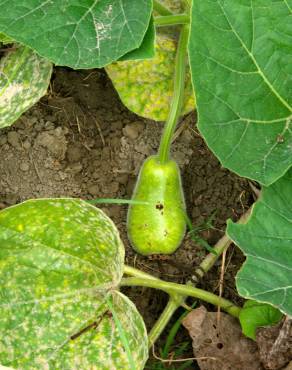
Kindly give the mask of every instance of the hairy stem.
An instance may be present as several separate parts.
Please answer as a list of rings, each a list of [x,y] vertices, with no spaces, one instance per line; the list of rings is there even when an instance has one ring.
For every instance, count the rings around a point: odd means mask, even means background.
[[[193,279],[202,278],[213,266],[217,260],[228,247],[232,244],[232,240],[225,234],[224,235],[215,245],[213,249],[215,253],[209,253],[204,259],[199,266],[195,269]],[[249,217],[251,212],[251,208],[250,208],[243,214],[237,222],[238,224],[242,224],[246,222],[247,221]]]
[[[189,31],[189,25],[184,25],[181,30],[178,45],[176,57],[174,79],[174,83],[173,96],[169,113],[160,143],[159,150],[158,154],[160,163],[164,164],[169,160],[169,156],[171,141],[173,134],[182,110],[184,97],[185,77],[186,68],[187,60],[187,50]]]
[[[148,279],[137,277],[132,277],[128,278],[123,278],[120,283],[121,286],[143,286],[162,290],[170,295],[177,294],[177,295],[194,297],[204,301],[220,307],[231,315],[235,317],[239,317],[240,308],[232,303],[231,301],[227,300],[207,291],[190,286],[186,285],[163,281],[159,279]]]
[[[174,14],[167,8],[167,7],[162,4],[157,0],[153,0],[153,10],[160,14],[160,15],[165,16]]]
[[[178,14],[176,15],[155,17],[154,20],[155,25],[160,27],[163,26],[167,26],[184,24],[188,24],[190,23],[190,19],[189,15],[185,14]]]
[[[160,316],[160,320],[157,320],[153,327],[152,328],[148,336],[149,342],[149,347],[150,349],[159,337],[162,331],[163,331],[170,320],[174,313],[183,302],[184,301],[184,297],[176,295],[171,295],[168,302],[161,315]]]

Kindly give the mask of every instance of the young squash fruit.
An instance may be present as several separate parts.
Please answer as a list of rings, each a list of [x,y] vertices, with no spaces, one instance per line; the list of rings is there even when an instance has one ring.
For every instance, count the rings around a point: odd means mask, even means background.
[[[185,234],[186,226],[184,195],[181,182],[181,178],[179,169],[175,161],[170,160],[163,164],[159,162],[158,156],[151,156],[146,159],[141,168],[132,199],[136,201],[140,201],[147,202],[147,204],[130,204],[128,211],[127,226],[129,239],[134,249],[139,253],[144,255],[159,254],[171,254],[178,248]]]

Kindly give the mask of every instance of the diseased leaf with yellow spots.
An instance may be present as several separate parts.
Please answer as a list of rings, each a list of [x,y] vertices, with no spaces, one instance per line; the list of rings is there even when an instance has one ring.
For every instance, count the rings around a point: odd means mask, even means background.
[[[125,299],[120,304],[119,293],[113,292],[117,287],[122,276],[124,259],[124,249],[117,230],[111,220],[100,210],[80,200],[68,199],[29,200],[28,202],[0,211],[0,364],[23,370],[50,369],[108,369],[99,358],[95,358],[96,367],[86,365],[93,364],[92,351],[93,342],[100,341],[100,346],[108,350],[104,357],[108,359],[112,341],[121,348],[119,332],[106,330],[88,344],[89,330],[83,330],[92,324],[105,320],[105,315],[108,310],[107,304],[109,297],[113,295],[113,306],[117,300],[119,307],[126,307],[129,342],[134,341],[132,336],[136,336],[141,346],[136,345],[134,356],[139,357],[141,365],[146,359],[145,355],[147,338],[143,321],[130,303]],[[72,354],[71,343],[76,340],[89,345],[76,348]],[[66,363],[71,363],[73,367],[67,367]],[[121,359],[125,355],[121,349]],[[95,333],[99,333],[96,324]]]
[[[173,83],[174,67],[176,51],[176,42],[175,38],[172,34],[162,33],[156,34],[155,58],[149,60],[117,62],[107,66],[106,70],[114,85],[123,103],[131,110],[135,113],[141,116],[158,121],[163,121],[167,119],[173,92]],[[189,67],[187,70],[185,94],[185,100],[183,112],[185,114],[191,111],[195,106],[190,74]]]
[[[52,73],[52,63],[37,55],[34,51],[27,47],[21,46],[15,46],[17,50],[9,51],[0,61],[0,128],[11,125],[24,112],[33,105],[46,93]]]
[[[137,370],[143,369],[148,356],[148,341],[146,329],[143,321],[134,304],[125,296],[114,290],[111,297],[111,304],[116,314],[116,318],[110,313],[108,305],[106,311],[93,324],[84,334],[68,342],[49,363],[51,369],[80,369],[80,360],[82,360],[82,369],[113,370],[132,369],[130,365],[131,363],[135,365],[134,369]],[[124,333],[130,351],[130,356],[126,351],[119,330],[119,326],[116,321],[118,319]],[[84,361],[84,348],[87,352],[86,361]]]

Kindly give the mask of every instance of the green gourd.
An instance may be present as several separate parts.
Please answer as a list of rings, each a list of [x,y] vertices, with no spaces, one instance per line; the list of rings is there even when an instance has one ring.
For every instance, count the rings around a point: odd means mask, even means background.
[[[159,254],[171,254],[178,248],[185,234],[186,227],[185,204],[181,180],[180,171],[175,161],[169,160],[162,164],[158,161],[158,156],[151,156],[146,159],[141,168],[132,199],[139,202],[130,205],[128,211],[127,225],[128,229],[128,237],[134,249],[139,253],[144,255]],[[145,201],[145,205],[140,203]]]

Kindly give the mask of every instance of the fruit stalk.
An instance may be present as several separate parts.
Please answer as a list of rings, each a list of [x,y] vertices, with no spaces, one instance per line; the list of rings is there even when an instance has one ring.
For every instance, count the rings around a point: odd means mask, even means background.
[[[166,163],[169,159],[170,153],[170,147],[173,134],[182,110],[184,99],[184,94],[185,80],[187,60],[187,49],[189,33],[189,25],[187,24],[181,27],[181,29],[176,58],[174,78],[174,91],[170,109],[168,118],[164,129],[159,148],[158,155],[160,163],[162,164]]]

